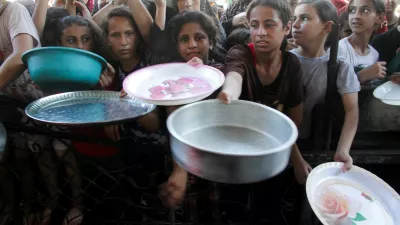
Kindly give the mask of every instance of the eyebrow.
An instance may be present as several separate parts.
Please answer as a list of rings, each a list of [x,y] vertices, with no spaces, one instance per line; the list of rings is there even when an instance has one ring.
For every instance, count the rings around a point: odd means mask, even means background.
[[[268,22],[272,22],[276,23],[278,22],[272,19],[267,19],[261,22],[264,22],[262,23]],[[255,20],[250,21],[253,22],[259,22],[261,21]]]

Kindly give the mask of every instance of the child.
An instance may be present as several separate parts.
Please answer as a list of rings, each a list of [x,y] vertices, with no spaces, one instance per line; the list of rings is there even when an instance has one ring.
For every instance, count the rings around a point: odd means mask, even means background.
[[[177,50],[177,57],[175,61],[188,62],[196,57],[202,60],[204,64],[209,65],[222,66],[216,62],[210,56],[215,43],[218,30],[210,17],[201,11],[184,11],[170,20],[169,25],[170,36]]]
[[[146,66],[143,60],[144,58],[144,42],[130,10],[126,7],[118,7],[110,11],[103,27],[108,39],[109,46],[119,62],[119,78],[118,83],[121,85],[123,81],[128,74]],[[136,138],[135,143],[128,143],[129,153],[132,148],[136,148],[140,151],[146,150],[151,150],[154,154],[146,156],[152,158],[153,161],[160,159],[164,156],[155,153],[162,153],[166,147],[167,141],[166,133],[161,128],[161,121],[163,113],[161,109],[157,109],[151,113],[138,119],[134,122],[124,126],[124,132]],[[162,187],[160,191],[160,195],[165,204],[172,207],[181,202],[183,199],[186,187],[187,175],[185,171],[176,164],[174,164],[174,170],[166,183]],[[120,126],[109,126],[106,131],[110,137],[115,140],[119,139]],[[129,160],[135,160],[135,155],[132,155]],[[146,176],[149,174],[143,174]]]
[[[306,89],[306,94],[304,104],[304,110],[303,119],[300,130],[300,138],[309,138],[311,130],[312,113],[314,106],[324,102],[327,89],[327,68],[329,57],[325,48],[325,43],[332,28],[332,24],[337,22],[338,18],[335,7],[329,2],[324,0],[302,0],[299,4],[295,11],[292,32],[295,40],[299,48],[290,51],[297,55],[302,65],[303,83]],[[337,88],[342,97],[343,105],[345,109],[345,119],[334,160],[346,163],[345,167],[346,171],[352,167],[352,160],[349,153],[352,142],[357,129],[358,119],[358,92],[360,89],[360,85],[356,77],[352,67],[344,58],[339,58],[340,66],[337,79]]]
[[[374,80],[373,83],[380,82],[380,81],[374,79],[383,78],[386,74],[386,62],[378,62],[379,54],[369,43],[371,36],[376,28],[382,25],[385,8],[383,2],[380,0],[351,0],[348,8],[349,16],[349,24],[352,31],[352,35],[339,41],[339,51],[338,55],[345,58],[353,67],[358,67],[357,71],[358,78],[361,84]]]
[[[250,24],[250,34],[252,43],[245,46],[235,46],[228,53],[225,63],[226,80],[219,95],[220,100],[228,104],[233,100],[240,99],[261,103],[285,112],[299,126],[301,122],[303,109],[303,94],[302,75],[300,62],[294,54],[280,50],[281,44],[284,38],[290,31],[290,18],[291,12],[290,7],[287,1],[277,0],[255,0],[250,3],[247,12],[247,18]],[[297,145],[293,145],[291,159],[299,182],[304,183],[308,174],[311,169],[298,150]],[[274,188],[277,190],[271,190],[275,199],[278,203],[282,194],[280,184],[269,184],[268,188]],[[270,210],[271,216],[279,216],[281,214],[280,207],[272,207]],[[263,187],[261,194],[267,191],[267,187]],[[274,218],[274,222],[278,223],[279,218]],[[268,205],[274,205],[271,201]]]

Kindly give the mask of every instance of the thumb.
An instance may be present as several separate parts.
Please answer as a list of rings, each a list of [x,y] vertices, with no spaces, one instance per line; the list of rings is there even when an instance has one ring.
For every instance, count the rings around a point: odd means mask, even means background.
[[[220,92],[219,96],[217,97],[225,104],[230,104],[231,101],[229,96],[228,94],[224,92]]]

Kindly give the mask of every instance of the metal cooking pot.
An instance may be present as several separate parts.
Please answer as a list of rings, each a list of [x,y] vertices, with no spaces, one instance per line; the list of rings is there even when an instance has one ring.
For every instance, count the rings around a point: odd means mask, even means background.
[[[298,134],[297,127],[289,118],[279,111],[257,103],[239,100],[233,102],[229,105],[224,104],[218,100],[207,100],[184,106],[172,113],[167,120],[167,126],[171,136],[171,147],[173,157],[178,164],[187,171],[202,178],[217,182],[238,184],[255,182],[271,178],[284,170],[288,163],[292,146],[296,141]]]

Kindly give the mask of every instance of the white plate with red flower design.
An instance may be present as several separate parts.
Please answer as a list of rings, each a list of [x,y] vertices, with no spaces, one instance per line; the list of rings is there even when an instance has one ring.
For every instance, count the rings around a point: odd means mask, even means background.
[[[171,63],[167,64],[162,64],[148,67],[134,72],[124,79],[123,86],[124,90],[130,95],[143,100],[152,104],[165,106],[189,104],[203,99],[209,96],[215,91],[222,86],[225,78],[223,73],[215,68],[204,65],[192,66],[186,63]]]
[[[306,189],[308,200],[315,214],[324,225],[398,225],[400,220],[400,197],[398,193],[380,178],[368,171],[354,165],[351,170],[347,172],[342,171],[343,163],[333,162],[323,164],[312,170],[307,180]]]

